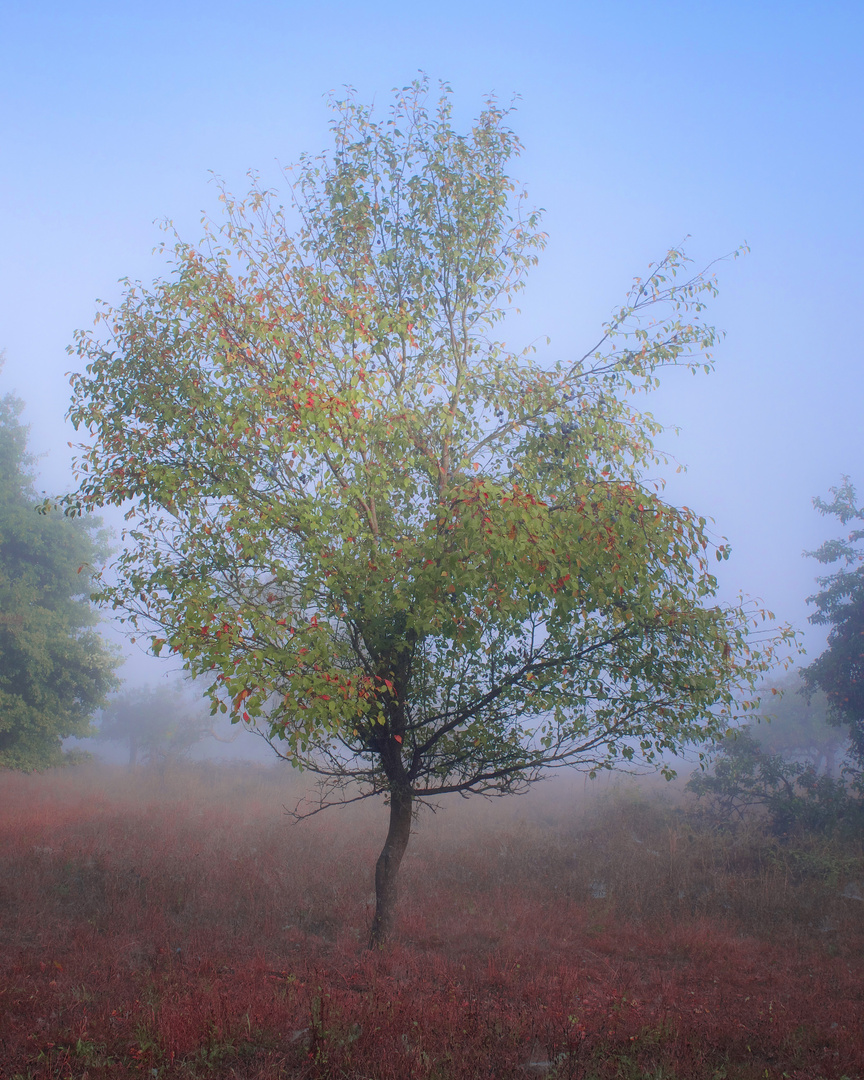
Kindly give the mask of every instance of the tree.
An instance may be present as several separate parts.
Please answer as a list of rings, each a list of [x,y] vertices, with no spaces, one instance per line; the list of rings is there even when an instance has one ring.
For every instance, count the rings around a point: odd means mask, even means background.
[[[88,734],[90,718],[116,683],[113,672],[119,661],[95,628],[99,617],[89,603],[92,563],[105,557],[105,547],[95,519],[75,520],[39,515],[33,487],[35,459],[27,452],[27,428],[19,421],[24,402],[8,393],[0,401],[0,768],[31,770],[63,763],[62,738]]]
[[[749,732],[766,753],[780,756],[789,761],[811,765],[818,772],[834,777],[848,750],[848,735],[828,721],[829,702],[824,692],[808,690],[800,673],[796,671],[786,675],[766,688],[770,693],[764,695],[765,704],[760,710],[761,724],[750,724]]]
[[[840,570],[816,579],[821,589],[807,600],[817,607],[809,619],[813,624],[831,626],[826,650],[801,673],[810,691],[823,690],[829,701],[829,720],[839,726],[848,726],[854,755],[864,767],[864,546],[864,529],[856,528],[844,539],[829,539],[818,550],[805,553],[824,564],[841,563]],[[815,497],[814,505],[821,514],[835,516],[845,526],[851,521],[864,521],[864,508],[856,507],[856,492],[849,477],[844,477],[841,486],[830,489],[831,502]]]
[[[190,699],[182,685],[135,688],[110,698],[100,716],[97,738],[107,741],[127,742],[129,747],[129,768],[135,768],[140,757],[148,764],[155,764],[163,767],[170,761],[184,757],[197,744],[207,738],[228,741],[213,730],[213,721],[209,711],[202,712]]]
[[[636,408],[632,395],[652,388],[664,367],[708,368],[716,333],[700,316],[716,285],[707,273],[691,275],[683,252],[672,250],[629,294],[583,357],[544,365],[531,349],[516,354],[493,335],[546,239],[506,170],[520,143],[507,125],[510,111],[491,98],[466,136],[453,130],[449,89],[432,105],[423,79],[397,94],[388,119],[379,120],[352,96],[334,103],[333,151],[302,160],[288,182],[297,232],[275,194],[256,183],[245,201],[222,191],[226,218],[197,246],[175,239],[169,277],[149,287],[128,281],[122,304],[99,312],[108,334],[79,333],[74,348],[85,369],[73,378],[72,421],[89,432],[78,459],[79,488],[66,502],[73,514],[106,504],[130,504],[128,542],[101,594],[137,627],[152,627],[152,649],[178,652],[191,672],[214,675],[213,704],[263,728],[280,755],[321,778],[320,808],[383,794],[389,804],[389,831],[376,867],[376,908],[370,944],[383,943],[393,926],[397,877],[417,804],[447,793],[499,795],[522,790],[550,767],[577,764],[592,771],[639,758],[655,763],[665,752],[719,733],[771,658],[778,638],[748,639],[749,611],[717,605],[705,518],[665,503],[645,476],[660,460],[652,445],[660,425]]]

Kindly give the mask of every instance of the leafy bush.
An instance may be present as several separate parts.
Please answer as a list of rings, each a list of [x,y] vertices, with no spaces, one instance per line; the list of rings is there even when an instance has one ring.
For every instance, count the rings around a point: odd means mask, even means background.
[[[831,832],[861,829],[864,824],[864,801],[860,781],[850,782],[847,775],[837,778],[819,774],[813,764],[787,760],[782,755],[768,753],[755,738],[749,726],[730,733],[718,747],[709,771],[695,773],[686,786],[700,798],[707,797],[713,817],[724,822],[740,821],[755,812],[767,818],[771,828],[779,836],[805,831]]]

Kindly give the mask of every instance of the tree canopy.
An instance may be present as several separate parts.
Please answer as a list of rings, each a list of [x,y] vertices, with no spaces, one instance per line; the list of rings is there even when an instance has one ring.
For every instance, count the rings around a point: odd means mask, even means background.
[[[467,135],[454,130],[448,88],[433,102],[422,79],[397,95],[383,119],[352,96],[333,102],[333,148],[287,172],[288,208],[256,181],[245,200],[222,191],[225,215],[196,245],[178,238],[165,249],[171,273],[151,286],[127,280],[122,304],[99,311],[105,330],[78,334],[71,419],[88,434],[78,457],[78,490],[66,501],[73,513],[106,504],[129,505],[127,541],[101,594],[139,630],[150,627],[153,650],[177,652],[193,674],[211,673],[215,705],[265,729],[280,755],[323,778],[322,805],[385,793],[391,806],[390,832],[378,866],[379,907],[372,938],[381,941],[390,927],[395,873],[409,836],[412,804],[450,792],[501,794],[520,790],[551,766],[574,764],[593,770],[636,759],[657,762],[665,752],[715,736],[743,706],[756,678],[771,664],[778,638],[752,636],[753,609],[718,605],[710,560],[728,557],[728,546],[712,544],[705,517],[665,502],[652,476],[663,461],[653,446],[661,427],[636,401],[667,368],[709,369],[717,333],[701,316],[717,286],[710,272],[692,273],[682,250],[673,249],[632,286],[588,350],[565,360],[542,360],[534,350],[512,351],[496,334],[545,242],[539,216],[507,171],[521,145],[508,125],[511,111],[490,98]]]
[[[833,573],[817,578],[820,590],[807,600],[817,608],[810,618],[813,624],[830,626],[827,648],[802,674],[810,690],[822,690],[830,701],[829,719],[841,726],[848,726],[853,751],[860,764],[864,766],[864,545],[864,528],[854,528],[846,537],[829,539],[815,551],[806,553],[824,565],[839,563],[841,567]],[[830,489],[831,501],[814,498],[814,506],[823,515],[835,517],[845,526],[854,521],[864,521],[864,508],[858,507],[855,488],[848,477],[844,477],[841,486]]]
[[[38,502],[33,488],[35,459],[27,452],[27,427],[20,422],[23,402],[10,393],[0,399],[0,767],[29,770],[62,763],[62,738],[89,733],[90,719],[116,681],[113,672],[119,661],[95,628],[99,618],[89,602],[92,565],[107,554],[95,519],[72,520],[36,513]]]

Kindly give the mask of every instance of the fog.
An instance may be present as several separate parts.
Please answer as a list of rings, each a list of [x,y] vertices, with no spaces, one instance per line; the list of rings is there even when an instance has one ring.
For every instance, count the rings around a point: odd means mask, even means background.
[[[724,598],[747,593],[802,630],[811,655],[820,652],[825,636],[806,622],[816,566],[801,557],[831,533],[809,501],[860,468],[862,367],[856,313],[861,310],[862,152],[860,139],[862,11],[859,5],[636,4],[438,5],[427,10],[376,2],[358,11],[334,4],[305,8],[254,1],[248,5],[156,3],[140,10],[99,3],[6,6],[0,36],[3,251],[0,266],[0,344],[8,355],[0,386],[26,400],[32,450],[42,454],[40,485],[53,494],[71,487],[66,347],[76,329],[91,326],[97,298],[118,300],[121,277],[152,279],[163,267],[151,250],[162,238],[153,220],[171,216],[183,237],[198,239],[200,212],[218,213],[210,169],[241,191],[249,167],[276,182],[277,166],[328,144],[325,92],[351,83],[364,100],[384,100],[420,68],[453,84],[458,123],[473,117],[485,92],[522,95],[513,123],[526,147],[517,169],[533,200],[546,208],[547,248],[506,336],[523,343],[551,335],[550,361],[582,351],[634,277],[686,236],[697,267],[749,242],[749,257],[717,268],[722,292],[710,314],[728,332],[710,377],[670,373],[649,405],[665,423],[681,427],[661,442],[688,471],[669,470],[667,496],[715,519],[717,533],[730,539],[734,557],[720,569]],[[129,683],[158,682],[175,673],[127,644]]]
[[[285,811],[314,801],[314,778],[285,766],[262,739],[210,712],[176,660],[155,660],[105,613],[102,632],[124,652],[123,687],[95,722],[104,737],[65,742],[99,760],[27,775],[4,770],[0,787],[0,1069],[18,1076],[313,1077],[670,1076],[693,1078],[864,1075],[861,987],[864,868],[861,791],[843,773],[846,749],[818,701],[805,708],[793,678],[773,721],[723,744],[701,772],[696,752],[675,762],[678,779],[562,771],[518,798],[445,798],[416,814],[401,871],[397,927],[388,949],[367,949],[375,908],[375,869],[388,824],[383,797],[295,822]],[[535,342],[551,363],[584,354],[634,278],[684,240],[696,271],[714,261],[721,292],[706,314],[725,331],[710,376],[669,371],[646,406],[666,425],[665,497],[713,520],[713,536],[729,538],[733,557],[716,567],[722,600],[759,596],[780,622],[797,627],[810,659],[824,648],[825,630],[807,623],[818,565],[802,556],[839,532],[811,506],[846,474],[864,491],[860,312],[864,309],[861,115],[864,8],[860,3],[635,2],[631,0],[413,4],[199,0],[137,4],[0,4],[0,349],[7,355],[0,388],[25,400],[31,452],[40,455],[37,488],[53,496],[72,490],[67,347],[104,301],[120,301],[124,278],[148,282],[165,273],[157,222],[169,217],[185,240],[200,238],[202,214],[219,219],[215,174],[243,194],[250,168],[276,186],[283,166],[329,145],[327,93],[349,85],[383,106],[421,70],[452,85],[456,128],[468,126],[487,93],[521,97],[511,123],[525,147],[512,172],[544,210],[549,243],[502,335],[515,347]],[[751,253],[733,263],[721,258],[746,243]],[[104,520],[119,535],[123,514],[110,510]]]

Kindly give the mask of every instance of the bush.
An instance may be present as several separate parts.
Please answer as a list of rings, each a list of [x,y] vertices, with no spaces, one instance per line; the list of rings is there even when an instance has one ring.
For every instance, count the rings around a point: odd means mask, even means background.
[[[835,833],[858,832],[864,827],[864,793],[859,776],[852,780],[847,769],[841,779],[819,774],[813,765],[787,760],[782,755],[765,752],[748,727],[730,733],[717,748],[709,772],[695,772],[686,787],[700,798],[708,798],[711,816],[724,823],[739,821],[755,814],[765,817],[774,833],[783,836],[805,832]]]

